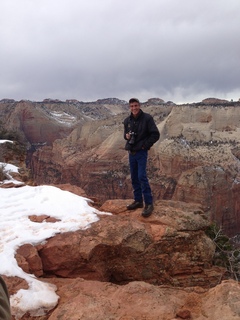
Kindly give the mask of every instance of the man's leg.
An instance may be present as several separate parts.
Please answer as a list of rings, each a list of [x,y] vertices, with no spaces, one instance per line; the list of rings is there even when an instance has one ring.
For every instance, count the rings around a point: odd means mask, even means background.
[[[137,159],[138,155],[138,151],[135,155],[129,154],[129,158],[130,170],[132,184],[134,197],[134,200],[141,203],[142,201],[143,203],[141,184],[139,180],[139,176],[138,171],[139,167]]]
[[[141,188],[144,199],[145,204],[148,205],[153,203],[152,193],[151,190],[147,176],[146,170],[147,166],[147,162],[148,154],[147,150],[142,150],[138,152],[138,157],[137,162],[138,160],[138,180],[139,180],[141,184]]]

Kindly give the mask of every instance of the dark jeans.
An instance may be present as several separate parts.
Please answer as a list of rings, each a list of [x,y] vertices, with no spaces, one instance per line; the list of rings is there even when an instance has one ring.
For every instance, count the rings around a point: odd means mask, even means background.
[[[148,180],[146,170],[147,165],[148,151],[143,149],[143,150],[138,151],[134,154],[129,153],[129,160],[131,177],[133,189],[134,196],[134,200],[140,202],[144,200],[145,204],[152,204],[152,201],[153,202],[151,189]]]

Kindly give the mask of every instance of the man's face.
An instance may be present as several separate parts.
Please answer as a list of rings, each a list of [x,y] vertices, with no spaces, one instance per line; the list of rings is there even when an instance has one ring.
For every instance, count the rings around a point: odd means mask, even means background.
[[[137,102],[133,102],[129,104],[131,112],[135,118],[137,116],[140,110],[140,104]]]

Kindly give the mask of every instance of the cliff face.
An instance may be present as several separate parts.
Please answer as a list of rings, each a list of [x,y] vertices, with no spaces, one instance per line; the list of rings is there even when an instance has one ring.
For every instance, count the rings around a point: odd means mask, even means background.
[[[201,204],[209,217],[223,227],[225,232],[231,236],[240,232],[240,201],[238,196],[240,189],[240,155],[240,127],[240,104],[223,101],[212,100],[197,104],[183,105],[166,104],[162,100],[151,99],[146,103],[142,105],[142,110],[153,115],[161,133],[161,138],[149,152],[149,162],[148,169],[155,200],[170,199]],[[87,195],[102,204],[106,199],[120,198],[125,199],[132,197],[132,192],[128,164],[128,155],[124,149],[123,128],[122,121],[128,115],[126,103],[115,99],[86,104],[71,100],[65,103],[54,101],[47,101],[40,103],[21,102],[9,105],[10,113],[4,114],[8,125],[17,128],[27,141],[35,146],[29,153],[28,161],[35,180],[38,184],[51,184],[68,183],[79,186],[84,189]]]
[[[201,203],[209,213],[213,221],[217,221],[218,224],[223,226],[226,232],[230,235],[234,235],[239,232],[240,220],[240,201],[238,195],[240,191],[239,130],[240,109],[239,106],[204,106],[199,107],[187,106],[178,107],[174,108],[162,127],[162,131],[166,139],[158,144],[157,153],[160,160],[160,171],[175,178],[177,183],[172,199],[190,202]]]
[[[64,102],[56,100],[46,99],[41,102],[32,102],[27,100],[23,100],[18,102],[13,100],[4,100],[0,101],[0,110],[1,122],[5,128],[10,131],[16,131],[20,134],[23,141],[36,145],[52,145],[52,142],[58,139],[66,138],[72,131],[76,125],[78,126],[87,121],[99,119],[104,119],[123,112],[127,108],[126,104],[116,99],[109,99],[108,104],[104,104],[105,100],[93,103],[85,103],[73,100],[68,100]]]

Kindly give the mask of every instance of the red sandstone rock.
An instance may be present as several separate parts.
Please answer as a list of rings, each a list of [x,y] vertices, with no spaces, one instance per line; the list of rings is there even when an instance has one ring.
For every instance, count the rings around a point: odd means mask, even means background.
[[[30,244],[26,244],[17,249],[16,255],[16,259],[18,263],[18,264],[24,271],[28,273],[32,273],[36,276],[39,277],[43,275],[42,262],[35,247]]]
[[[76,320],[80,318],[84,320],[89,320],[96,319],[103,320],[118,319],[127,320],[134,319],[138,320],[145,319],[149,320],[186,319],[206,319],[217,320],[221,319],[234,320],[240,318],[240,304],[239,300],[240,288],[237,282],[233,281],[226,281],[212,289],[204,291],[197,288],[174,288],[159,286],[155,286],[142,282],[132,282],[123,286],[119,286],[109,283],[102,282],[86,281],[79,279],[52,279],[53,283],[57,285],[58,289],[58,293],[61,297],[58,307],[46,318],[51,320],[64,319]]]
[[[53,185],[61,189],[62,190],[68,191],[80,196],[85,197],[87,197],[87,195],[85,191],[81,188],[75,185],[71,185],[70,183],[65,183],[67,184],[63,184]]]
[[[182,204],[171,201],[161,201],[156,203],[154,213],[147,219],[141,218],[141,209],[131,212],[122,210],[129,201],[125,201],[125,206],[122,201],[113,200],[104,204],[103,208],[107,211],[116,208],[122,203],[121,213],[114,215],[100,216],[100,221],[93,223],[89,229],[56,235],[38,248],[39,254],[42,260],[44,273],[63,277],[83,277],[84,279],[113,282],[122,284],[132,281],[145,281],[150,283],[183,286],[193,286],[198,285],[204,287],[215,286],[223,275],[224,271],[211,265],[215,248],[213,244],[203,231],[209,223],[199,206],[192,204]]]
[[[23,289],[28,289],[28,285],[26,281],[24,279],[17,277],[9,277],[2,275],[3,278],[7,285],[8,290],[9,294],[9,295],[13,295],[13,294],[17,293],[18,290]]]
[[[182,309],[178,311],[176,315],[177,315],[178,318],[185,319],[192,319],[191,314],[192,313],[188,310],[186,309]]]
[[[86,320],[95,319],[103,320],[110,319],[149,319],[153,320],[178,319],[200,319],[205,315],[212,320],[220,320],[215,315],[216,305],[225,305],[221,309],[222,316],[229,320],[235,320],[234,314],[240,313],[240,305],[233,301],[239,301],[240,288],[236,281],[221,282],[224,274],[224,269],[213,267],[211,263],[214,247],[210,239],[206,237],[204,230],[209,223],[200,206],[192,203],[183,203],[175,201],[160,201],[156,202],[153,214],[147,219],[141,218],[141,209],[131,211],[123,210],[129,200],[109,200],[102,206],[103,210],[116,212],[112,215],[100,216],[100,220],[92,224],[89,229],[56,235],[43,244],[35,248],[31,245],[25,245],[17,250],[18,261],[25,271],[34,273],[39,276],[36,271],[42,270],[38,260],[40,256],[44,274],[47,278],[41,277],[42,281],[51,282],[58,287],[57,293],[60,297],[58,306],[40,320],[69,319],[80,319]],[[25,285],[15,279],[5,277],[10,293],[14,294],[14,288],[20,288]],[[20,319],[25,320],[35,318],[27,313]]]
[[[58,287],[57,293],[60,297],[57,307],[46,315],[39,317],[35,317],[25,314],[20,320],[48,320],[67,319],[76,320],[80,318],[84,320],[100,319],[98,320],[122,319],[127,320],[132,319],[163,320],[172,319],[170,320],[190,319],[186,316],[191,315],[191,319],[206,319],[217,320],[221,319],[234,320],[239,319],[240,315],[240,304],[239,300],[240,290],[239,284],[235,281],[224,281],[213,288],[209,290],[204,290],[198,287],[188,288],[183,288],[151,285],[144,282],[132,282],[123,286],[105,282],[89,281],[79,278],[72,279],[50,278],[46,279]],[[3,277],[12,295],[12,291],[13,283],[16,287],[16,279]]]
[[[36,215],[32,215],[28,217],[31,221],[40,223],[44,221],[45,222],[54,222],[52,223],[59,221],[60,221],[60,220],[53,217],[51,217],[47,215],[42,215],[38,216]]]

